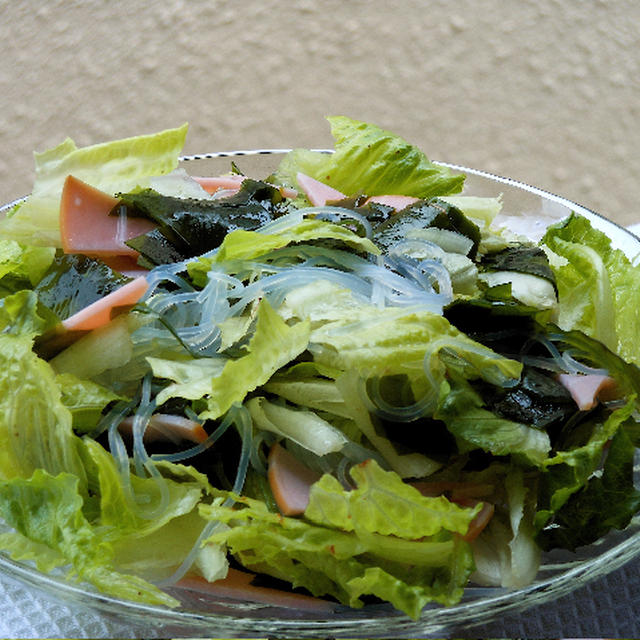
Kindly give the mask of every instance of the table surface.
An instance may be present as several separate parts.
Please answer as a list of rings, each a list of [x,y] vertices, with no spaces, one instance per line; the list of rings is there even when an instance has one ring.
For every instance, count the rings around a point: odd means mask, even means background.
[[[640,638],[640,558],[604,577],[587,584],[574,592],[553,602],[518,613],[503,616],[497,621],[463,629],[451,629],[447,637],[498,638]],[[94,610],[79,609],[58,602],[0,575],[0,638],[155,638],[154,629],[150,627],[132,626]],[[176,631],[172,629],[172,637],[179,637]],[[215,636],[215,629],[211,628],[210,636]]]

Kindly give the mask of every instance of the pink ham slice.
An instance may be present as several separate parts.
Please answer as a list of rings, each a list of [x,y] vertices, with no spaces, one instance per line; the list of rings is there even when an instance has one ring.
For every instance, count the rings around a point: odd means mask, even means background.
[[[192,178],[202,186],[204,190],[211,194],[222,191],[227,195],[232,195],[240,189],[242,183],[246,176],[239,174],[230,174],[226,175],[209,177],[203,176],[192,176]],[[297,190],[282,186],[279,189],[282,196],[288,198],[295,198],[298,194]]]
[[[229,175],[206,177],[208,176],[192,176],[192,178],[202,186],[210,195],[220,190],[226,190],[235,191],[239,190],[242,182],[245,178],[245,176],[238,174],[229,174]]]
[[[156,226],[148,219],[109,215],[110,211],[118,204],[118,200],[69,174],[65,181],[61,198],[60,223],[62,246],[66,253],[77,253],[93,256],[126,256],[137,257],[139,253],[126,245],[126,241],[150,231]]]
[[[607,375],[593,374],[558,374],[558,381],[567,389],[578,406],[580,410],[588,410],[593,408],[600,399],[607,399],[615,394],[616,384],[614,379]]]
[[[122,274],[131,278],[134,278],[148,274],[149,270],[139,265],[138,265],[136,257],[120,255],[121,256],[102,256],[100,259],[112,269]]]
[[[472,508],[480,504],[482,505],[480,510],[470,523],[466,534],[462,536],[462,539],[468,542],[473,542],[489,523],[495,512],[495,506],[488,502],[484,502],[471,499],[460,499],[458,500],[451,500],[464,507]]]
[[[208,437],[207,433],[199,422],[178,415],[157,413],[152,415],[144,432],[143,438],[144,442],[165,441],[175,442],[176,443],[185,440],[198,444],[204,442]],[[131,416],[124,419],[119,425],[119,430],[124,433],[131,435],[133,427],[134,418]]]
[[[268,458],[268,480],[278,507],[282,514],[287,516],[300,515],[304,512],[309,502],[311,485],[320,478],[320,474],[308,468],[280,445],[276,443],[271,449]]]
[[[370,203],[376,203],[392,207],[395,211],[399,211],[414,203],[419,201],[419,198],[409,196],[397,195],[381,195],[377,196],[370,196],[365,202],[365,204]]]
[[[299,185],[313,206],[323,206],[329,201],[341,200],[347,197],[343,193],[305,174],[298,172],[296,177]]]
[[[472,508],[481,503],[481,509],[471,522],[466,534],[462,538],[468,542],[472,542],[488,524],[492,517],[495,509],[494,505],[481,499],[482,497],[491,496],[495,489],[493,485],[487,484],[477,484],[468,482],[446,481],[431,482],[427,481],[415,481],[408,483],[418,490],[422,495],[430,497],[442,496],[448,494],[450,501],[462,506]]]
[[[74,314],[62,322],[62,327],[68,331],[90,331],[106,324],[116,315],[120,312],[128,309],[139,301],[148,289],[148,282],[144,276],[140,276],[108,294]]]
[[[176,583],[176,587],[187,590],[218,597],[259,603],[321,614],[330,614],[336,606],[331,602],[307,595],[282,591],[267,587],[255,586],[251,583],[256,578],[255,574],[235,569],[229,568],[227,577],[213,582],[209,582],[203,578],[194,574],[189,574]]]

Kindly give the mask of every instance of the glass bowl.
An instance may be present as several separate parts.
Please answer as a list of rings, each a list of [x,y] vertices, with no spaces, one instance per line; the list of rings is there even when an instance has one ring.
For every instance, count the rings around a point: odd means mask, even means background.
[[[30,565],[13,561],[0,553],[0,573],[41,594],[67,604],[80,611],[89,609],[148,630],[147,637],[343,637],[350,638],[444,636],[499,619],[506,614],[518,614],[531,607],[555,600],[616,569],[640,555],[640,517],[636,517],[624,531],[613,531],[597,543],[580,549],[575,553],[557,551],[544,555],[542,566],[534,582],[525,588],[510,590],[501,588],[469,587],[460,603],[451,607],[429,606],[424,609],[419,620],[415,621],[388,605],[369,605],[357,610],[337,605],[330,614],[213,597],[183,590],[171,592],[182,602],[181,608],[171,609],[141,604],[106,596],[85,585],[68,582],[60,575],[43,575]],[[594,226],[609,235],[614,247],[622,250],[633,261],[640,253],[640,239],[625,229],[580,205],[534,187],[506,178],[448,163],[437,163],[466,174],[465,193],[480,196],[502,196],[503,210],[498,221],[537,240],[548,225],[565,217],[574,211],[588,218]],[[232,160],[244,174],[265,178],[276,166],[286,149],[269,149],[209,153],[182,157],[181,165],[189,174],[203,176],[226,173]],[[0,208],[0,216],[14,204],[10,203]],[[640,477],[640,464],[635,465],[636,482]]]

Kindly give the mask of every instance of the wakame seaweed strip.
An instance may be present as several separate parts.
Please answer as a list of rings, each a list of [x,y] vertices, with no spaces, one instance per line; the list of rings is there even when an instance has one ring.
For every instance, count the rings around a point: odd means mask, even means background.
[[[193,257],[218,247],[228,233],[237,229],[254,230],[277,217],[286,211],[282,196],[277,188],[257,180],[245,179],[238,193],[228,197],[217,199],[185,199],[163,195],[151,189],[145,189],[138,192],[117,195],[120,200],[118,208],[124,205],[128,215],[144,217],[157,223],[159,232],[166,238],[178,255]],[[131,246],[145,247],[138,236]]]
[[[43,277],[34,289],[38,296],[39,302],[57,315],[60,320],[64,320],[84,308],[127,283],[131,279],[116,271],[100,260],[78,254],[65,254],[59,251],[51,265]]]
[[[472,221],[468,219],[460,209],[437,198],[417,202],[403,209],[375,227],[373,235],[374,242],[387,251],[395,244],[407,238],[411,230],[433,227],[458,233],[472,239],[473,245],[469,253],[469,258],[475,258],[480,240],[480,232],[478,228]]]

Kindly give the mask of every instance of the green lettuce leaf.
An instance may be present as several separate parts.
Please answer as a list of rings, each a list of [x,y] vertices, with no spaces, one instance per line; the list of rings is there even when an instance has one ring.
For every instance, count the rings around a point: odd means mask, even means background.
[[[542,241],[548,247],[560,258],[552,262],[556,275],[559,293],[559,325],[564,329],[581,330],[595,338],[630,362],[640,364],[640,358],[637,347],[637,337],[640,333],[640,318],[636,312],[640,299],[640,272],[620,250],[612,248],[610,239],[602,232],[594,228],[586,218],[573,214],[566,220],[549,228]]]
[[[435,165],[417,148],[399,137],[374,125],[358,121],[342,116],[328,117],[335,140],[335,153],[328,154],[302,149],[295,150],[284,158],[275,175],[275,180],[293,187],[297,186],[296,175],[301,172],[329,185],[348,196],[400,194],[424,199],[437,196],[448,195],[461,192],[464,181],[464,175],[455,175],[447,168]]]
[[[158,529],[143,536],[133,533],[113,542],[115,565],[118,571],[137,575],[156,583],[170,578],[197,543],[206,522],[195,509],[187,514],[175,517]],[[229,565],[226,550],[222,545],[209,544],[201,548],[196,555],[191,570],[198,573],[211,582],[226,577]]]
[[[211,487],[206,478],[192,468],[165,462],[155,464],[156,473],[149,477],[139,477],[133,474],[123,477],[112,456],[94,440],[84,439],[81,454],[90,494],[83,486],[77,476],[67,473],[53,476],[38,468],[29,479],[17,477],[0,481],[0,515],[15,531],[0,536],[0,545],[16,559],[35,560],[39,570],[49,571],[56,567],[69,568],[71,574],[92,584],[103,592],[137,601],[174,606],[178,603],[145,580],[166,577],[178,566],[197,540],[206,522],[197,513],[196,506]],[[227,565],[222,551],[210,548],[195,557],[203,572],[215,579],[225,575]],[[161,541],[173,543],[158,546]]]
[[[211,390],[211,381],[221,375],[226,362],[225,358],[200,358],[178,359],[162,358],[149,356],[147,360],[155,377],[174,381],[160,392],[159,404],[164,403],[168,398],[179,397],[192,400],[196,400],[207,396]]]
[[[187,266],[189,276],[197,286],[205,286],[207,282],[207,275],[213,265],[219,265],[231,272],[235,272],[247,275],[253,275],[253,261],[259,259],[265,261],[282,256],[276,250],[299,243],[311,243],[317,240],[336,240],[355,250],[377,255],[381,252],[372,241],[365,237],[360,236],[344,226],[317,219],[304,219],[299,223],[281,230],[265,233],[258,231],[234,230],[227,235],[215,254],[192,261]],[[295,264],[297,257],[292,257],[291,262]],[[263,268],[258,264],[258,272]]]
[[[199,384],[194,394],[184,380],[177,380],[174,372],[167,369],[165,373],[178,384],[170,384],[159,392],[157,400],[160,405],[173,397],[184,397],[196,400],[195,395],[205,391],[200,397],[206,397],[207,407],[199,416],[208,419],[214,419],[221,416],[236,402],[242,402],[247,394],[268,381],[273,374],[303,352],[308,344],[310,327],[308,322],[301,322],[289,327],[273,309],[264,298],[258,307],[256,329],[248,344],[246,354],[234,359],[226,360],[221,372],[209,380],[209,384]],[[152,366],[156,366],[154,373],[159,376],[158,361],[151,360]]]
[[[191,512],[209,487],[205,477],[186,467],[159,462],[155,477],[142,478],[132,475],[124,482],[113,457],[92,439],[82,440],[72,432],[72,411],[64,404],[70,400],[61,389],[82,386],[84,402],[97,400],[98,406],[110,397],[108,393],[67,375],[57,376],[48,364],[31,352],[31,339],[3,333],[0,337],[0,461],[0,516],[17,532],[3,536],[2,545],[17,558],[42,557],[39,566],[45,569],[70,565],[74,573],[107,593],[137,600],[174,605],[175,601],[140,579],[114,571],[114,554],[110,545],[127,537],[132,545],[137,541],[143,547],[142,539],[175,519]],[[175,565],[181,560],[174,555]]]
[[[391,471],[385,471],[373,460],[368,460],[351,468],[350,474],[356,485],[355,489],[346,491],[334,477],[326,474],[312,486],[309,503],[304,515],[309,520],[319,525],[337,528],[347,531],[355,531],[359,535],[363,531],[412,540],[427,536],[433,536],[444,530],[465,535],[470,523],[480,509],[480,505],[474,508],[460,507],[443,496],[433,497],[423,496],[417,489],[402,481],[399,475]]]
[[[259,396],[250,399],[246,404],[253,421],[254,427],[271,432],[294,441],[301,446],[320,456],[341,450],[347,442],[346,436],[330,423],[308,409],[293,408],[270,402],[263,397]]]
[[[346,317],[352,321],[359,319],[365,320],[370,319],[374,312],[374,307],[364,302],[349,288],[330,281],[319,278],[310,284],[297,287],[288,292],[283,303],[278,309],[278,313],[286,320],[308,318],[314,330],[331,321],[344,321]],[[328,366],[315,362],[316,366]]]
[[[460,209],[466,216],[474,221],[479,226],[483,229],[488,229],[492,222],[502,209],[502,202],[500,197],[487,197],[463,195],[457,196],[443,196],[442,199],[446,202]]]
[[[562,507],[555,513],[553,518],[538,534],[536,540],[543,550],[548,550],[558,547],[573,550],[580,546],[592,543],[612,529],[624,529],[629,523],[634,515],[640,508],[640,492],[634,486],[634,464],[635,448],[624,428],[619,428],[612,439],[608,450],[601,474],[591,476],[585,486],[579,491],[571,495]]]
[[[51,329],[57,324],[57,318],[45,308],[40,305],[36,294],[32,291],[24,289],[0,299],[0,331],[6,334],[18,335],[33,339]]]
[[[38,468],[31,477],[0,481],[0,514],[7,524],[15,529],[21,537],[5,535],[4,539],[17,558],[25,559],[43,548],[48,549],[40,566],[46,568],[70,564],[72,574],[95,585],[104,592],[122,598],[171,606],[175,606],[177,601],[146,581],[136,576],[119,573],[113,569],[113,549],[91,526],[83,514],[83,500],[77,477],[66,473],[53,476]],[[32,540],[34,547],[25,541]]]
[[[35,542],[20,533],[16,531],[11,531],[0,534],[0,548],[7,552],[12,559],[21,562],[33,563],[37,570],[46,573],[63,566],[67,563],[65,556],[57,550],[50,547],[43,543]]]
[[[544,462],[544,472],[540,478],[539,501],[535,522],[538,531],[543,528],[573,495],[585,487],[592,475],[600,467],[607,445],[621,427],[630,420],[636,408],[635,395],[625,405],[615,410],[604,419],[598,414],[587,441],[583,444],[564,450],[557,451]],[[587,419],[587,424],[580,425],[582,430],[587,426],[591,426]]]
[[[218,251],[211,261],[217,263],[229,260],[251,260],[262,256],[272,251],[289,245],[293,243],[304,242],[321,239],[332,239],[339,240],[356,250],[364,251],[374,254],[379,254],[381,250],[367,238],[361,237],[346,227],[316,219],[304,219],[303,221],[278,233],[262,233],[258,231],[237,230],[227,234]]]
[[[200,511],[206,517],[229,525],[228,529],[221,528],[208,540],[217,544],[225,544],[241,563],[249,568],[290,582],[293,587],[304,587],[316,596],[330,595],[353,608],[363,606],[362,596],[372,595],[385,600],[414,618],[418,617],[424,605],[431,601],[451,605],[459,600],[473,566],[470,547],[457,536],[442,535],[411,540],[382,535],[367,530],[366,521],[354,533],[270,512],[264,503],[236,496],[236,508],[222,506],[219,498],[214,504],[201,506]]]
[[[192,467],[161,461],[153,463],[155,471],[153,475],[143,477],[130,473],[124,478],[113,457],[98,443],[85,438],[87,467],[92,472],[92,485],[96,504],[91,509],[85,504],[85,513],[92,514],[91,521],[101,532],[102,540],[112,546],[115,566],[121,571],[131,572],[155,580],[167,577],[182,561],[196,542],[206,522],[198,514],[196,506],[211,489],[207,478]],[[210,561],[212,556],[216,558],[216,567],[207,567],[208,574],[214,573],[216,578],[224,576],[227,566],[226,559],[220,558],[221,549],[215,554],[202,552],[196,555],[196,561]]]
[[[124,398],[105,387],[88,380],[78,378],[71,373],[57,375],[56,381],[62,391],[61,400],[65,407],[71,412],[73,428],[77,433],[87,433],[92,431],[95,427],[102,414],[103,409],[110,403]]]
[[[543,465],[551,448],[548,433],[524,424],[501,418],[485,408],[481,396],[465,381],[458,379],[448,389],[444,386],[439,405],[434,415],[438,419],[442,420],[456,437],[461,451],[479,448],[498,456],[513,454],[535,465]]]
[[[54,372],[48,363],[36,356],[31,349],[32,344],[29,337],[0,334],[0,478],[24,477],[28,479],[35,470],[42,469],[54,476],[66,471],[80,478],[80,486],[86,486],[85,472],[79,451],[79,439],[73,434],[71,414],[62,402],[61,395]]]
[[[319,377],[306,377],[302,376],[298,379],[274,378],[264,386],[264,390],[295,404],[346,418],[351,418],[351,413],[334,381]]]
[[[32,194],[5,219],[0,222],[0,231],[4,237],[28,244],[42,246],[60,246],[59,211],[60,199],[65,179],[70,174],[110,194],[130,190],[138,186],[144,186],[150,177],[168,173],[177,167],[179,154],[184,144],[187,128],[186,124],[180,127],[149,135],[145,135],[79,148],[68,138],[58,146],[44,152],[35,154],[35,179]]]
[[[133,534],[137,537],[142,537],[159,529],[174,518],[189,513],[194,509],[204,493],[209,490],[209,484],[205,477],[192,469],[164,462],[155,464],[157,472],[154,476],[140,477],[132,473],[123,478],[112,456],[99,443],[87,438],[84,443],[97,472],[97,483],[99,494],[99,518],[101,526],[105,527],[104,536],[106,540],[120,538],[124,535]]]
[[[480,377],[496,385],[519,379],[522,367],[520,363],[500,355],[470,339],[450,324],[444,317],[427,312],[402,309],[368,307],[367,318],[363,312],[357,321],[352,321],[353,309],[345,310],[343,319],[327,323],[312,331],[309,348],[318,362],[344,370],[354,370],[371,375],[390,375],[394,373],[411,373],[412,369],[422,373],[424,359],[430,386],[437,392],[446,370],[463,372],[469,377]]]
[[[3,237],[0,241],[0,290],[16,291],[20,288],[31,288],[39,282],[53,260],[55,255],[55,249],[51,247],[37,247],[21,244],[13,240]]]

